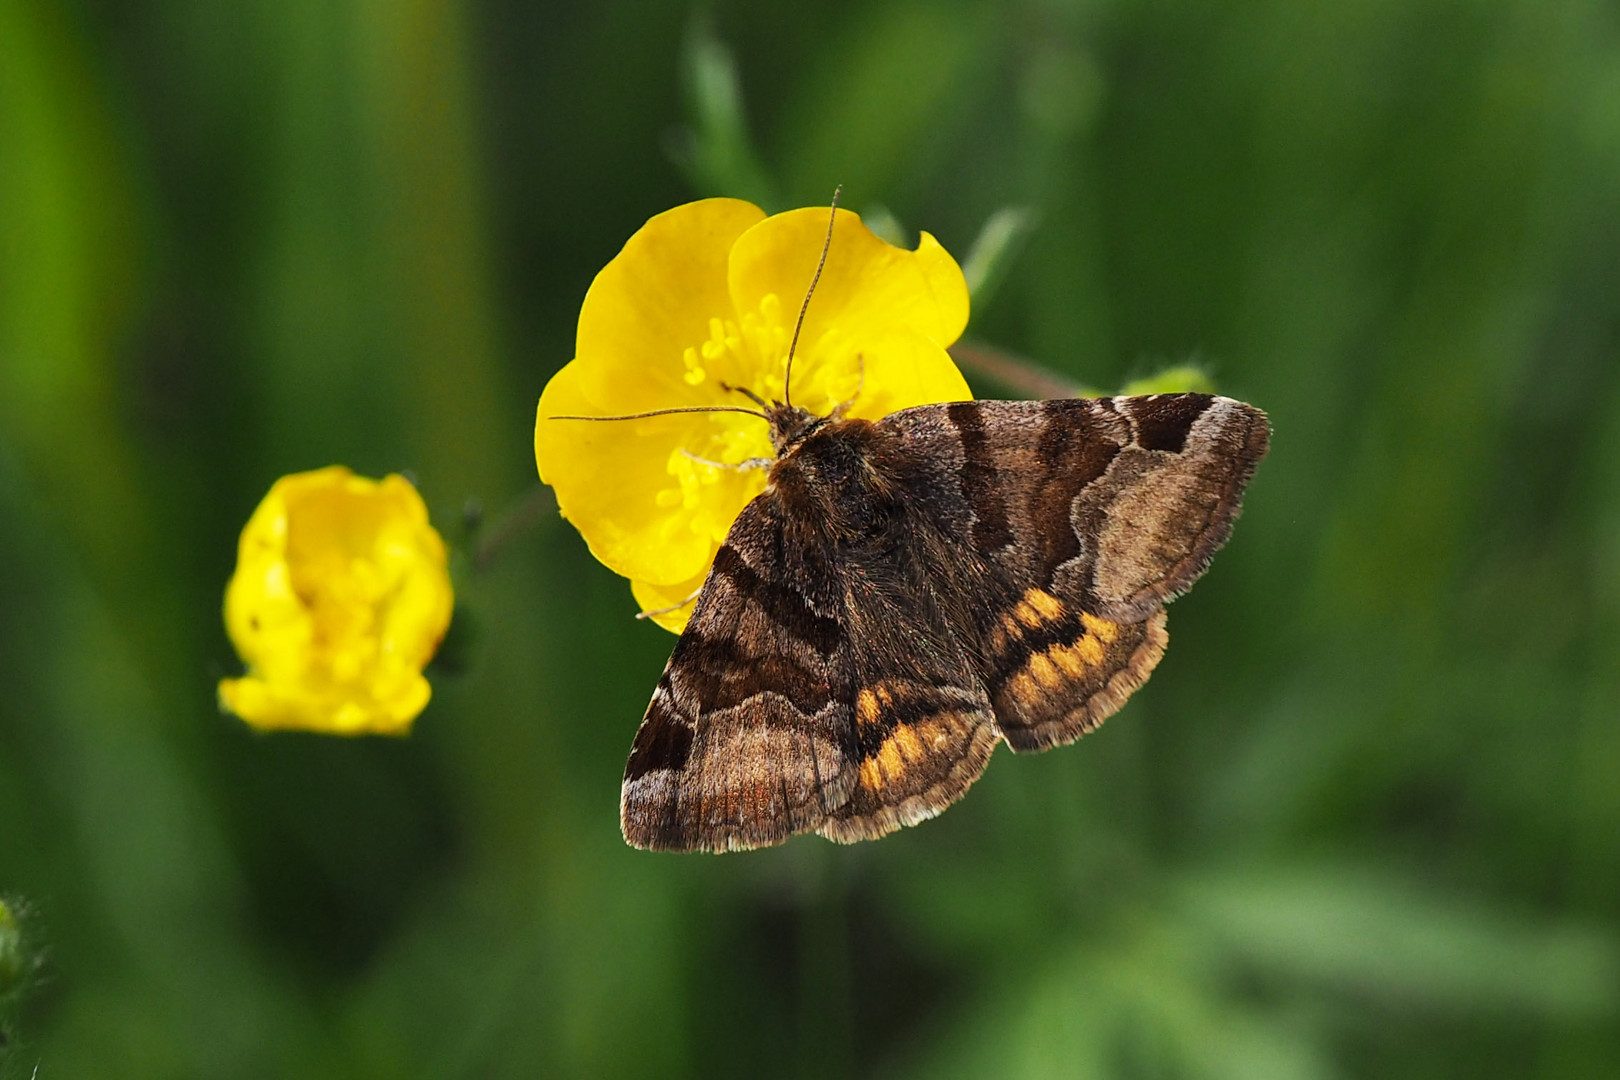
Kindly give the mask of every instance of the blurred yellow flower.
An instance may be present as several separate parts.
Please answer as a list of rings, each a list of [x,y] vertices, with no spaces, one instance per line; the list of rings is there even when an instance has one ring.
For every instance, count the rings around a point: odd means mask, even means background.
[[[422,671],[448,628],[454,604],[444,543],[429,522],[426,506],[412,484],[396,474],[377,481],[353,475],[346,467],[334,466],[279,478],[251,517],[241,534],[237,568],[225,592],[225,622],[232,641],[249,670],[248,676],[220,682],[221,705],[257,728],[297,728],[342,735],[405,734],[432,694]]]
[[[736,466],[774,454],[766,422],[736,413],[684,413],[605,424],[550,419],[567,415],[609,416],[686,406],[750,405],[738,388],[772,401],[785,401],[784,374],[793,327],[827,237],[827,208],[800,209],[769,217],[751,203],[713,198],[676,207],[649,220],[597,276],[582,303],[574,359],[552,378],[539,401],[534,449],[541,479],[554,488],[562,513],[580,530],[595,557],[630,581],[644,611],[679,604],[697,590],[734,519],[765,484],[765,470]],[[848,417],[874,419],[914,405],[969,399],[970,389],[946,351],[968,322],[968,292],[960,267],[932,236],[924,232],[916,251],[897,248],[876,237],[854,213],[839,209],[824,270],[808,308],[792,369],[791,403],[823,416],[843,404]],[[690,606],[653,617],[659,624],[679,633],[690,612]]]

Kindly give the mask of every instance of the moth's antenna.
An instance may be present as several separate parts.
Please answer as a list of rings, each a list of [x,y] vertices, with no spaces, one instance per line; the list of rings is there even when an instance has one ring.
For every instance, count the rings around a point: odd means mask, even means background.
[[[722,389],[728,392],[737,392],[747,397],[761,407],[762,411],[770,408],[769,404],[750,389],[745,387],[734,386],[722,381],[719,384]]]
[[[841,193],[841,184],[836,189],[832,198],[828,226],[823,248],[815,272],[800,309],[789,351],[784,379],[784,390],[785,404],[791,408],[791,368],[797,344],[809,303],[821,276],[830,248],[838,200]]]
[[[692,407],[675,407],[631,414],[605,416],[555,415],[546,418],[550,420],[612,421],[638,419],[678,413],[725,412],[741,413],[769,420],[768,414],[758,410],[735,406],[696,406]]]

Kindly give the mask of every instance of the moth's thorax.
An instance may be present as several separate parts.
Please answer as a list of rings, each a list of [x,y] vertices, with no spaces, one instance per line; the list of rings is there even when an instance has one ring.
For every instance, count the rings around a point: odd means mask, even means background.
[[[876,427],[870,421],[811,416],[811,420],[771,468],[768,483],[778,496],[835,534],[861,534],[868,531],[873,520],[884,515],[883,503],[891,494],[874,467],[873,456],[877,439]]]

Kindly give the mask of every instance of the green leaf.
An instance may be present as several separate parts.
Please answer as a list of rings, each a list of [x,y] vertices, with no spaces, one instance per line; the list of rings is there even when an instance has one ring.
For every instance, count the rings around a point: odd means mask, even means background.
[[[838,36],[823,43],[816,69],[794,88],[793,102],[771,135],[784,163],[782,173],[791,198],[811,204],[825,200],[839,184],[856,204],[872,198],[896,199],[906,180],[953,145],[958,127],[968,114],[957,105],[983,85],[988,54],[982,47],[996,36],[988,9],[905,0],[859,7],[855,16],[841,21]]]
[[[1215,385],[1204,370],[1192,363],[1165,368],[1152,375],[1132,380],[1121,389],[1120,393],[1125,396],[1177,393],[1215,393]]]
[[[1188,882],[1182,895],[1191,920],[1205,924],[1235,959],[1275,975],[1371,996],[1392,1003],[1416,1004],[1459,1012],[1482,1011],[1523,1012],[1562,1018],[1613,1015],[1620,985],[1620,949],[1611,930],[1573,922],[1550,923],[1517,918],[1479,904],[1436,896],[1385,874],[1323,866],[1259,874],[1218,875]]]
[[[23,939],[20,926],[14,912],[4,901],[0,899],[0,1002],[19,988],[27,967],[25,960]]]
[[[725,43],[718,38],[709,19],[701,15],[693,20],[683,48],[681,72],[688,124],[670,150],[671,156],[700,195],[733,197],[748,200],[771,212],[782,208],[773,182],[750,137],[743,101],[743,93],[732,53]]]
[[[997,210],[987,218],[961,264],[970,294],[973,311],[977,312],[987,305],[1005,279],[1012,261],[1021,250],[1034,225],[1036,215],[1028,208],[1009,206]]]
[[[1334,1075],[1325,1044],[1283,1010],[1266,1010],[1246,1004],[1222,983],[1200,936],[1162,916],[1144,915],[1091,942],[1073,943],[1044,951],[1048,958],[1022,986],[993,986],[971,1012],[975,1020],[935,1035],[936,1050],[919,1063],[916,1076],[1077,1077],[1130,1075],[1187,1077],[1202,1080],[1323,1080]]]
[[[916,236],[904,226],[893,212],[886,206],[880,203],[873,203],[864,208],[861,213],[862,223],[878,237],[895,246],[911,249],[916,247]]]

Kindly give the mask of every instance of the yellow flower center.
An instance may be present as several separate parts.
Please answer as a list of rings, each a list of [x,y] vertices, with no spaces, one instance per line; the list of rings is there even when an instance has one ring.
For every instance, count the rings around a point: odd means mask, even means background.
[[[330,677],[340,685],[355,682],[375,661],[378,650],[378,605],[387,590],[380,570],[370,559],[352,558],[345,561],[335,555],[319,564],[295,567],[295,589],[312,617],[314,656],[330,665]]]
[[[661,509],[676,511],[668,527],[683,528],[719,543],[730,528],[731,508],[754,497],[764,485],[762,470],[738,468],[745,461],[773,456],[768,425],[752,417],[716,413],[694,424],[687,439],[667,456],[666,471],[675,483],[657,492],[656,503]],[[710,383],[728,404],[742,404],[740,397],[719,387],[745,388],[769,402],[784,398],[786,357],[793,327],[785,320],[781,299],[773,292],[762,299],[756,311],[744,312],[739,319],[710,317],[708,339],[683,349],[684,380],[692,387]],[[713,498],[725,487],[727,498]]]
[[[349,685],[380,678],[387,680],[397,675],[389,661],[389,615],[414,556],[382,513],[359,511],[351,505],[312,499],[292,525],[288,555],[292,589],[310,618],[310,663],[336,685]]]
[[[775,456],[766,423],[736,414],[716,414],[693,426],[691,435],[667,457],[666,471],[676,482],[655,495],[658,508],[675,512],[670,528],[686,528],[719,544],[729,530],[736,506],[756,496],[764,484],[763,470],[738,468],[743,462]],[[793,332],[778,294],[767,293],[755,311],[743,313],[740,320],[710,317],[708,339],[683,350],[684,380],[689,384],[746,388],[768,402],[786,399],[787,356]],[[823,415],[854,397],[861,386],[861,360],[857,354],[846,364],[829,364],[818,345],[800,340],[792,375],[797,402]],[[726,404],[741,404],[734,392],[720,391]]]
[[[695,387],[712,377],[729,385],[746,387],[768,400],[781,399],[786,352],[791,340],[791,327],[784,322],[781,301],[773,292],[761,300],[758,311],[744,313],[740,321],[715,317],[709,318],[709,339],[684,349],[685,382]]]

